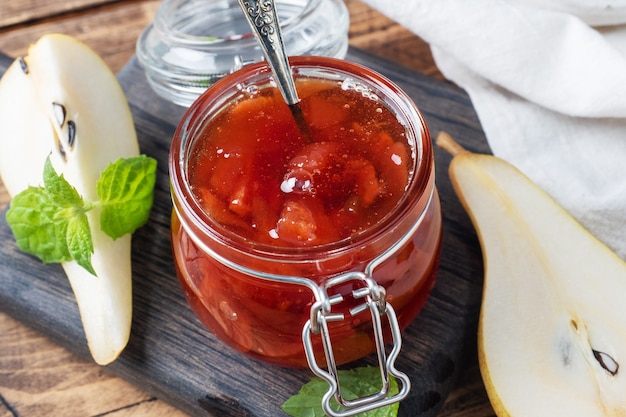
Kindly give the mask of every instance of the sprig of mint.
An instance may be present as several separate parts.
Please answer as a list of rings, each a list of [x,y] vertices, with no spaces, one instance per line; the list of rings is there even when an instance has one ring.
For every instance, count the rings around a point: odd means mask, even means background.
[[[321,378],[315,377],[301,388],[297,394],[289,398],[282,406],[283,411],[293,417],[326,417],[321,405],[322,397],[329,389],[328,383]],[[343,397],[348,400],[354,399],[377,393],[381,389],[380,372],[379,368],[368,366],[345,370],[339,370],[338,375]],[[396,403],[359,414],[362,417],[393,417],[397,416],[399,404]],[[398,387],[397,380],[391,375],[390,382],[390,395],[398,394]],[[340,405],[333,400],[330,406],[336,411],[340,410]]]
[[[110,164],[101,174],[96,187],[98,201],[90,201],[81,196],[77,191],[63,176],[56,173],[48,157],[44,166],[43,187],[30,187],[14,197],[6,214],[6,219],[15,237],[18,248],[22,251],[38,257],[45,263],[58,263],[74,260],[92,274],[96,274],[91,262],[91,256],[94,250],[90,227],[86,213],[97,207],[101,208],[100,219],[100,229],[114,239],[133,232],[148,220],[153,201],[153,193],[156,176],[156,160],[144,155],[131,158],[121,158]]]

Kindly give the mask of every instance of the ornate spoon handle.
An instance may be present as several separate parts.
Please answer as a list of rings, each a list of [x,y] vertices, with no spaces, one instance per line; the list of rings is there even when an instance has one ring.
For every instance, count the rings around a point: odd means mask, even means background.
[[[285,50],[274,2],[273,0],[238,0],[241,7],[252,29],[260,43],[265,57],[269,65],[272,70],[279,88],[284,98],[288,105],[293,106],[299,102],[293,78]]]

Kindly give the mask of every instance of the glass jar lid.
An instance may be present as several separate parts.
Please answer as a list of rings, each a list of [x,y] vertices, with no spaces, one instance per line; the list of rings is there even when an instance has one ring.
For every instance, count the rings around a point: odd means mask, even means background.
[[[257,41],[250,29],[237,0],[165,0],[158,9],[153,22],[143,32],[137,42],[136,50],[138,61],[145,71],[149,84],[160,96],[179,105],[187,107],[214,82],[246,64],[263,60],[263,54]],[[348,44],[349,13],[342,0],[275,0],[276,7],[287,52],[290,56],[315,55],[342,58],[346,55]]]

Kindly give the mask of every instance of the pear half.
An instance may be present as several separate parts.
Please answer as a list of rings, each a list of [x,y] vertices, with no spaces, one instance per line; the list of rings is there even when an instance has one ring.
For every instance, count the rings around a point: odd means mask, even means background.
[[[498,416],[527,417],[566,416],[571,417],[626,416],[626,263],[587,231],[557,203],[521,172],[510,164],[494,156],[471,153],[458,149],[449,168],[451,181],[477,232],[483,253],[485,270],[483,298],[478,331],[479,365],[489,398]],[[442,148],[449,138],[444,134],[437,139]]]
[[[132,116],[125,96],[115,76],[100,57],[87,46],[70,36],[53,34],[44,36],[29,48],[28,55],[13,62],[0,81],[0,175],[10,195],[14,196],[31,185],[37,186],[42,183],[44,161],[49,155],[55,169],[86,198],[97,200],[96,185],[102,171],[114,160],[140,155]],[[100,210],[95,209],[87,213],[94,246],[92,261],[97,277],[91,274],[74,262],[64,262],[62,266],[69,279],[76,298],[90,351],[97,364],[105,365],[117,358],[128,342],[132,315],[131,238],[127,235],[114,241],[100,230],[99,222]]]

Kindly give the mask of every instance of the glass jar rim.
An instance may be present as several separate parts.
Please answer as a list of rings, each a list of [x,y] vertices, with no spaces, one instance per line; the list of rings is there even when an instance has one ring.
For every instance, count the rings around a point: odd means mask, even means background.
[[[408,139],[413,141],[413,169],[403,195],[394,208],[376,224],[360,232],[338,241],[317,245],[298,247],[278,246],[249,240],[224,227],[210,217],[202,207],[195,196],[187,179],[186,154],[193,146],[193,136],[202,125],[207,116],[206,108],[228,92],[232,92],[234,86],[238,86],[250,76],[257,77],[272,82],[270,69],[265,62],[250,64],[216,82],[191,105],[183,117],[172,139],[169,158],[169,166],[174,205],[180,205],[184,214],[191,219],[191,224],[204,235],[222,243],[227,244],[230,248],[265,258],[274,258],[298,260],[311,260],[312,255],[319,256],[342,253],[367,244],[385,234],[391,229],[424,198],[430,203],[434,189],[434,158],[430,134],[423,116],[409,96],[393,82],[380,74],[364,66],[347,61],[328,57],[290,57],[291,66],[296,78],[308,70],[323,70],[353,78],[366,83],[368,87],[374,87],[378,91],[384,92],[388,101],[393,97],[394,105],[393,111],[398,118],[402,112],[402,123],[407,131],[414,132],[414,137]],[[422,209],[424,213],[429,208],[427,203]]]

